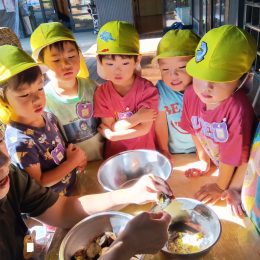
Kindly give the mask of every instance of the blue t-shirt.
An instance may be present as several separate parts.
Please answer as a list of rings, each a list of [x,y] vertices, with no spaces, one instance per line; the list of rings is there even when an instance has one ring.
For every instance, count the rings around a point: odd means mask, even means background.
[[[161,80],[157,81],[157,86],[159,93],[159,110],[167,112],[166,113],[168,126],[169,140],[168,144],[170,153],[188,153],[195,152],[196,149],[192,139],[191,135],[189,134],[179,126],[181,120],[181,116],[183,107],[183,95],[181,92],[177,92],[173,90],[169,87]]]
[[[5,133],[5,139],[9,155],[10,155],[12,163],[20,168],[20,169],[25,170],[26,168],[39,163],[43,173],[56,167],[66,160],[66,150],[64,141],[58,126],[57,119],[53,114],[44,112],[43,116],[45,121],[45,127],[34,127],[15,122],[11,122],[7,127]],[[54,191],[59,193],[62,195],[67,195],[71,194],[76,178],[76,171],[74,171],[65,176],[61,181],[51,187]]]

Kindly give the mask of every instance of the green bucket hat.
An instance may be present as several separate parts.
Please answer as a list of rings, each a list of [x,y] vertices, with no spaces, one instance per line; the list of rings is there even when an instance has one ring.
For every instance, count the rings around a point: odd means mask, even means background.
[[[195,50],[200,40],[199,36],[198,36],[190,30],[170,30],[164,35],[160,41],[158,46],[156,55],[158,55],[151,61],[154,62],[159,59],[164,58],[169,58],[179,56],[194,56],[195,54]]]
[[[24,51],[15,46],[9,45],[4,45],[0,46],[0,54],[1,52],[0,59],[0,83],[7,81],[7,80],[21,72],[33,67],[38,66],[40,66],[33,60],[34,59],[30,56]]]
[[[256,56],[257,48],[254,38],[246,31],[233,25],[225,25],[211,30],[203,36],[196,50],[195,57],[188,62],[186,69],[191,76],[199,79],[214,82],[228,82],[236,80],[242,77],[242,75],[249,71]]]
[[[63,41],[71,41],[76,42],[76,40],[73,35],[71,31],[68,29],[62,24],[58,22],[53,22],[49,23],[43,23],[38,26],[34,31],[31,36],[30,40],[30,44],[32,49],[32,56],[37,62],[40,51],[49,45],[50,45],[56,42]],[[78,75],[78,76],[83,77],[88,77],[89,73],[83,56],[80,50],[80,71]]]
[[[109,54],[130,55],[139,55],[139,36],[137,31],[132,25],[127,22],[121,21],[110,21],[102,26],[99,31],[97,38],[97,53],[105,55]]]

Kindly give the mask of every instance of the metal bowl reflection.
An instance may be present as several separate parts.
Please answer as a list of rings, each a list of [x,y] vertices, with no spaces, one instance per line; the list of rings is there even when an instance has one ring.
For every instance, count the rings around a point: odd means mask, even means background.
[[[109,158],[101,165],[98,171],[98,180],[104,190],[108,191],[115,190],[128,187],[135,183],[141,176],[148,174],[152,174],[160,177],[165,180],[167,180],[171,174],[172,168],[171,162],[163,155],[157,151],[149,150],[128,150],[130,151],[123,152]]]
[[[131,220],[133,216],[124,213],[112,211],[111,212],[107,212],[95,214],[84,219],[74,226],[67,234],[63,240],[59,252],[59,260],[70,260],[74,253],[79,250],[84,248],[100,235],[107,231],[111,231],[117,235],[121,231],[125,228],[126,224]]]
[[[196,250],[188,252],[183,252],[184,250],[175,251],[169,250],[169,239],[166,245],[161,249],[164,253],[176,256],[193,256],[202,254],[207,252],[213,247],[220,237],[221,233],[221,224],[218,217],[214,211],[210,208],[199,201],[193,199],[185,198],[175,198],[168,207],[164,209],[167,212],[172,216],[172,221],[169,227],[168,231],[170,235],[180,234],[184,234],[183,238],[183,248],[185,248],[185,243],[191,244],[192,249],[196,248]],[[201,236],[198,240],[198,233]],[[184,240],[186,234],[186,242]]]

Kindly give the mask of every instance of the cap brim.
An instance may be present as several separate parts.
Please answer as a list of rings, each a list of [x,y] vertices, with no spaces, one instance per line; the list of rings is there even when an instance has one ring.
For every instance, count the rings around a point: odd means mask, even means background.
[[[158,55],[152,59],[151,63],[153,64],[157,62],[158,62],[159,59],[164,59],[176,57],[194,57],[194,54],[172,54],[171,56],[168,54],[164,55],[166,54],[160,54],[162,55]]]
[[[238,74],[236,71],[235,73],[231,71],[226,71],[221,68],[218,69],[214,68],[214,69],[207,67],[201,63],[197,63],[194,58],[187,63],[186,70],[189,75],[195,78],[202,80],[213,82],[230,82],[236,80],[237,80],[242,77],[244,73]]]
[[[32,52],[32,56],[34,60],[38,61],[38,58],[39,54],[41,51],[43,49],[49,45],[50,45],[56,42],[63,41],[72,41],[76,42],[76,39],[74,39],[66,37],[57,37],[50,40],[44,44],[40,47],[39,47]]]

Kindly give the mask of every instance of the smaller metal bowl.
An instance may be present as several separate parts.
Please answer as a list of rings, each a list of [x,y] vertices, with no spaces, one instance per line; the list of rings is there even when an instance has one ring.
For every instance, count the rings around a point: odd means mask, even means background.
[[[213,247],[220,237],[221,233],[221,224],[219,219],[215,212],[211,208],[196,200],[187,198],[175,198],[164,210],[172,216],[172,221],[169,227],[168,231],[171,235],[174,232],[182,232],[187,233],[189,238],[194,234],[202,233],[203,237],[199,241],[199,251],[194,252],[190,253],[179,253],[173,252],[168,250],[167,244],[162,248],[162,252],[169,254],[173,256],[190,256],[188,257],[197,256],[203,254],[207,252]],[[196,240],[193,245],[198,244],[198,240]],[[190,243],[191,241],[187,242]]]
[[[142,150],[131,150],[120,153],[109,158],[105,161],[103,163],[100,167],[97,174],[98,180],[103,189],[107,191],[117,190],[117,189],[129,187],[135,183],[138,179],[144,175],[151,174],[158,176],[165,180],[168,179],[172,171],[172,166],[170,161],[165,156],[158,152],[153,150]]]
[[[95,214],[86,218],[82,220],[73,227],[67,234],[63,240],[60,247],[59,254],[59,260],[70,260],[73,255],[77,251],[84,248],[93,241],[93,240],[107,231],[113,231],[116,235],[124,229],[126,225],[134,216],[128,214],[114,211],[110,211],[112,212],[107,212]]]

